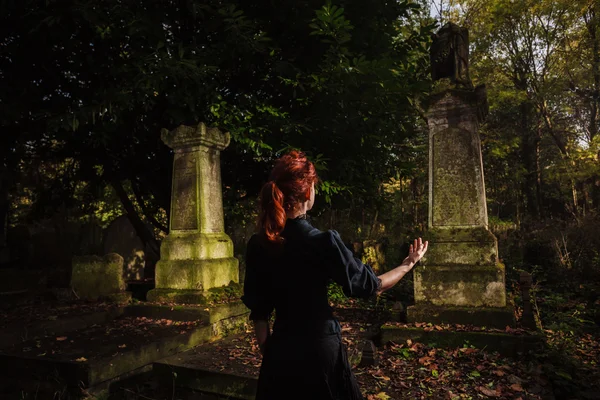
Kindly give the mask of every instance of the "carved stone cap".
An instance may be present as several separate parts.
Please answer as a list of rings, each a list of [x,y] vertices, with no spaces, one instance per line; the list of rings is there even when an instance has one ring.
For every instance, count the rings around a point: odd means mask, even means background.
[[[437,113],[447,113],[449,108],[461,109],[467,107],[473,107],[480,122],[484,121],[489,111],[487,99],[487,91],[485,85],[483,84],[473,89],[446,89],[432,95],[425,101],[424,105],[427,110],[427,116],[430,117]],[[446,104],[438,110],[440,103],[447,103],[449,98],[451,98],[452,105]]]
[[[181,125],[173,130],[161,129],[161,139],[166,145],[173,149],[197,146],[203,146],[222,151],[229,145],[231,136],[229,132],[223,132],[219,129],[214,127],[207,127],[202,121],[196,126],[189,126]]]

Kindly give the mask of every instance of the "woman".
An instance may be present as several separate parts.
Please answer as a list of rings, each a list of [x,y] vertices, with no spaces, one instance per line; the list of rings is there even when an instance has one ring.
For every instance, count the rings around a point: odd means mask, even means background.
[[[317,399],[346,400],[363,399],[350,367],[341,340],[339,323],[334,317],[327,296],[327,284],[332,280],[340,284],[347,296],[366,298],[390,289],[414,266],[427,250],[427,244],[418,239],[410,246],[409,255],[400,266],[379,276],[354,256],[334,229],[324,232],[312,227],[305,215],[313,207],[315,194],[314,186],[318,179],[314,166],[301,152],[293,151],[277,160],[268,183],[263,186],[260,197],[259,232],[248,241],[246,260],[246,273],[243,301],[251,311],[250,318],[254,322],[256,336],[263,357],[258,384],[257,400]],[[275,309],[276,316],[271,335],[269,324],[270,316]]]

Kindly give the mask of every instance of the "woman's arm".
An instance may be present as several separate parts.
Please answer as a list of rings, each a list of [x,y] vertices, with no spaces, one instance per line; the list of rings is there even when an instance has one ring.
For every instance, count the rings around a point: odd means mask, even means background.
[[[265,355],[264,354],[266,341],[270,335],[270,331],[269,322],[265,320],[255,320],[254,323],[255,333],[261,354]]]
[[[377,294],[380,294],[396,285],[413,267],[423,256],[426,252],[428,247],[428,242],[423,243],[421,238],[414,240],[414,243],[410,245],[409,254],[404,260],[401,265],[377,277],[381,280],[381,287]]]

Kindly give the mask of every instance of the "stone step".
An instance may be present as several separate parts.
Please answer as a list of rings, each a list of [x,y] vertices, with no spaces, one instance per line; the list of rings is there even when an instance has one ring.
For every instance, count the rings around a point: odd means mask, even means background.
[[[186,306],[182,307],[151,304],[141,304],[111,309],[100,308],[105,311],[74,316],[52,308],[43,315],[56,314],[51,321],[43,320],[18,319],[18,313],[10,317],[13,321],[3,326],[15,325],[19,329],[13,330],[12,337],[4,336],[12,342],[0,349],[0,370],[7,371],[3,377],[5,385],[0,383],[0,393],[4,392],[4,387],[12,393],[53,390],[81,394],[82,390],[102,396],[112,393],[113,388],[124,380],[135,379],[151,370],[153,362],[245,329],[248,310],[236,303],[211,306]],[[35,332],[38,337],[19,338],[19,333],[25,323],[36,326]],[[85,307],[96,309],[93,304]]]
[[[234,400],[254,400],[255,396],[258,378],[254,376],[230,372],[222,371],[200,366],[195,361],[196,355],[192,352],[186,352],[175,356],[171,357],[155,362],[153,366],[154,374],[160,378],[161,386],[180,389],[184,389],[225,397]]]

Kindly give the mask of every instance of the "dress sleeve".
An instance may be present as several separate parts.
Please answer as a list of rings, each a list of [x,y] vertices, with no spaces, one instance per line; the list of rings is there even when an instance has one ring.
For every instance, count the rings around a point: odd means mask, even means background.
[[[330,278],[342,286],[344,293],[349,297],[354,297],[367,298],[375,294],[381,287],[381,281],[376,275],[370,266],[363,263],[360,259],[356,258],[350,250],[346,247],[337,231],[330,229],[327,233],[329,240],[325,260],[329,270]]]
[[[270,297],[271,291],[267,286],[267,280],[264,274],[264,269],[260,263],[266,261],[261,259],[260,245],[257,242],[257,237],[253,236],[248,242],[246,254],[246,271],[244,285],[244,293],[242,297],[243,303],[251,310],[250,317],[251,320],[269,320],[274,307]]]

